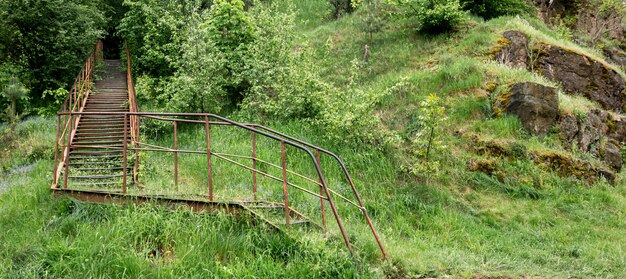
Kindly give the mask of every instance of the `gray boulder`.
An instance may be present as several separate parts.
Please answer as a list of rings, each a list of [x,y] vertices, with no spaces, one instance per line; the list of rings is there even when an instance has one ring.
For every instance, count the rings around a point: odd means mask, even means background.
[[[545,135],[556,122],[558,115],[558,94],[556,89],[539,84],[530,82],[513,84],[510,90],[510,98],[505,110],[506,113],[516,115],[521,121],[525,129],[529,131],[531,134],[540,136]]]

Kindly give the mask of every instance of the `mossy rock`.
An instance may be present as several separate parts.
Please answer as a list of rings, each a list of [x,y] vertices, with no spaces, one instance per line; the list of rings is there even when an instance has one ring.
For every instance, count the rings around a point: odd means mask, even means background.
[[[590,162],[575,158],[567,154],[554,151],[544,150],[530,152],[530,157],[536,164],[544,166],[556,172],[560,176],[565,178],[572,177],[592,183],[596,182],[600,178],[604,177],[609,183],[615,183],[615,174],[608,170],[594,165]]]

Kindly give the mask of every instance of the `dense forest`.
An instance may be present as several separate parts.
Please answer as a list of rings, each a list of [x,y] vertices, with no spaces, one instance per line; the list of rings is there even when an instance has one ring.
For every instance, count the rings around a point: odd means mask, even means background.
[[[623,165],[626,154],[626,3],[618,0],[127,0],[0,0],[0,278],[128,277],[133,278],[303,278],[624,278],[626,274],[626,183]],[[296,236],[272,231],[252,220],[221,214],[195,214],[183,209],[169,210],[159,206],[101,205],[50,196],[57,113],[98,39],[105,43],[104,59],[125,59],[125,46],[129,49],[139,111],[218,114],[243,123],[260,123],[325,148],[344,158],[390,257],[383,259],[358,211],[348,211],[349,205],[340,205],[356,250],[350,255],[334,227],[325,233],[307,232]],[[142,155],[142,180],[158,184],[172,176],[167,160],[156,155]],[[170,126],[146,121],[141,132],[149,139],[165,145],[173,144]],[[204,144],[204,130],[184,126],[178,136],[190,143]],[[238,135],[225,133],[214,145],[241,149]],[[349,188],[334,178],[340,174],[329,171],[329,181],[342,192]],[[198,171],[187,174],[186,181],[201,181],[205,173]],[[306,165],[294,156],[297,167]]]

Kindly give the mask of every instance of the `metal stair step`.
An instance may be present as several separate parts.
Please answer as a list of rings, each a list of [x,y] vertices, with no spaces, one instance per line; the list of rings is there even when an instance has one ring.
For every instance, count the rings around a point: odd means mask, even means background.
[[[88,176],[72,175],[68,175],[68,178],[73,179],[109,179],[114,178],[123,177],[123,174],[115,174],[113,175],[94,175]]]

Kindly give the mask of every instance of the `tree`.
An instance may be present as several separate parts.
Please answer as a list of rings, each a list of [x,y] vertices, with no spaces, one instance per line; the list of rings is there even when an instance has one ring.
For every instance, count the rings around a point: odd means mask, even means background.
[[[73,82],[75,77],[94,46],[97,40],[103,37],[106,23],[105,15],[99,8],[100,2],[87,0],[63,0],[29,1],[0,0],[0,55],[0,63],[11,63],[24,66],[30,75],[38,79],[25,80],[34,100],[43,105],[42,93],[45,89],[68,88]]]
[[[17,109],[18,102],[29,100],[27,95],[28,91],[19,81],[16,77],[11,77],[7,85],[3,88],[1,96],[7,99],[9,104],[6,109],[3,115],[6,120],[9,124],[12,131],[19,120],[19,115]]]
[[[369,44],[372,45],[373,43],[373,34],[381,31],[383,27],[382,9],[381,6],[382,4],[380,0],[366,0],[364,7],[366,13],[363,19],[363,25],[362,27],[363,31],[369,34]]]

